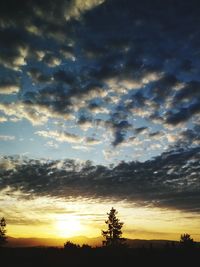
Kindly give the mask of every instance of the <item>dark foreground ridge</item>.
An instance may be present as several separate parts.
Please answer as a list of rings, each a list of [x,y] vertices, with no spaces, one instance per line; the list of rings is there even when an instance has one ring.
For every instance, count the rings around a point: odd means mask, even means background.
[[[88,246],[80,248],[69,249],[57,248],[1,248],[0,252],[1,266],[8,267],[14,266],[27,267],[61,267],[68,266],[72,267],[79,266],[151,266],[192,266],[199,261],[200,255],[200,248],[196,247],[191,250],[180,248],[164,247],[166,248],[153,248],[155,247],[132,249],[134,248],[120,248],[116,249],[100,248],[92,248]]]

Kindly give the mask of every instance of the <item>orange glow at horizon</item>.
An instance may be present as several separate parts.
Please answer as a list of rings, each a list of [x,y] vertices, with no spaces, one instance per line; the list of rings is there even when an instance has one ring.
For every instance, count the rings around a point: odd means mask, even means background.
[[[56,238],[66,238],[75,236],[97,237],[101,236],[101,230],[106,228],[105,221],[107,218],[107,212],[113,207],[117,208],[119,221],[124,222],[123,231],[123,236],[127,238],[138,239],[156,239],[179,240],[180,234],[188,232],[193,237],[195,241],[200,241],[199,229],[200,219],[200,215],[174,210],[151,207],[139,207],[133,204],[124,201],[118,202],[111,200],[100,201],[95,199],[91,200],[81,198],[79,199],[67,199],[67,200],[45,197],[40,197],[32,199],[28,199],[24,200],[22,195],[19,192],[15,195],[10,196],[5,194],[2,199],[2,211],[0,215],[5,217],[7,222],[7,235],[13,237],[19,237]]]

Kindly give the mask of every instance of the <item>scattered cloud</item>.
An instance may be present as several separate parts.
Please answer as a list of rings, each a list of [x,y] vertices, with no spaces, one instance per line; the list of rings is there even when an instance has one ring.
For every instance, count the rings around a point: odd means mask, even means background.
[[[82,142],[83,139],[80,137],[74,134],[66,132],[50,131],[38,131],[34,134],[36,134],[43,137],[48,138],[52,138],[56,140],[57,141],[61,142],[78,143]]]
[[[6,122],[7,120],[7,118],[2,116],[0,118],[0,123]]]
[[[0,141],[10,141],[15,140],[15,136],[5,135],[0,135]]]
[[[0,69],[1,70],[0,75],[0,94],[4,95],[17,94],[20,90],[20,80],[17,74],[16,74],[12,72],[10,73],[5,71],[5,69]]]
[[[18,86],[11,84],[7,83],[9,84],[1,84],[0,87],[0,94],[10,94],[17,93],[19,90],[20,89],[19,86]]]
[[[57,144],[52,141],[48,141],[46,144],[46,146],[52,148],[57,149],[58,148],[58,144]]]
[[[11,159],[13,158],[5,157],[1,157],[0,160],[0,169],[4,171],[10,170],[14,170],[15,168],[16,162]]]
[[[94,146],[92,145],[97,145],[101,143],[101,140],[99,140],[95,138],[91,137],[87,137],[85,141],[87,145]]]
[[[150,3],[145,0],[134,3],[130,1],[115,0],[89,0],[85,1],[75,0],[64,1],[60,0],[56,3],[52,0],[40,2],[29,1],[25,2],[3,0],[0,4],[0,71],[0,92],[3,96],[0,102],[0,110],[9,122],[17,122],[23,119],[28,120],[34,127],[58,120],[64,123],[70,121],[73,126],[80,130],[78,137],[65,133],[53,134],[51,138],[90,144],[87,140],[90,130],[98,125],[108,132],[110,145],[116,148],[120,145],[126,145],[133,133],[138,137],[142,135],[155,139],[156,135],[148,134],[162,130],[165,135],[169,146],[182,140],[185,136],[181,134],[182,130],[180,126],[188,127],[200,112],[199,75],[198,50],[199,31],[198,25],[200,21],[195,0],[179,3],[179,1],[160,3],[156,1]],[[185,33],[181,34],[184,27]]]

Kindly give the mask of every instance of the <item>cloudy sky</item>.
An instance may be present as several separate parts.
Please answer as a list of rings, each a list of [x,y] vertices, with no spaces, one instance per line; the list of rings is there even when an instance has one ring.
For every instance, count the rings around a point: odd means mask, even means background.
[[[22,0],[1,0],[0,5],[0,202],[0,215],[6,217],[8,224],[8,234],[14,236],[64,236],[77,235],[98,236],[104,224],[106,214],[113,205],[118,211],[121,220],[125,222],[124,231],[125,235],[134,238],[156,238],[179,239],[180,233],[189,232],[196,240],[200,240],[200,165],[200,29],[200,5],[198,0],[168,0],[164,1],[152,0],[60,0],[56,1]]]

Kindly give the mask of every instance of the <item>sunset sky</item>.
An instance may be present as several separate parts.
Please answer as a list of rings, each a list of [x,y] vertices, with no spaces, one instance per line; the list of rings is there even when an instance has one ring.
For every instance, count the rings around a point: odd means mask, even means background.
[[[125,237],[147,239],[164,239],[179,240],[181,233],[189,233],[196,241],[200,241],[200,18],[200,5],[198,0],[151,0],[42,0],[0,0],[0,217],[5,217],[7,222],[7,235],[14,237],[49,237],[54,238],[76,236],[96,237],[101,235],[101,229],[105,228],[106,213],[113,207],[117,209],[119,218],[124,222],[123,233]]]

